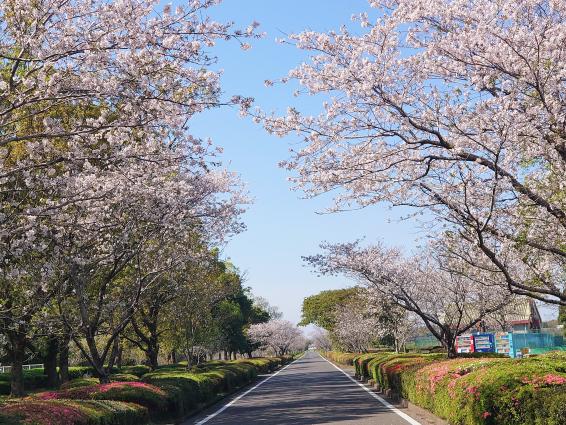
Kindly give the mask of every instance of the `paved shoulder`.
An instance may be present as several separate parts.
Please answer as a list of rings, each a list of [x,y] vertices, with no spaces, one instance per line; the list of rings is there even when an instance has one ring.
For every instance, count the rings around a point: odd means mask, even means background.
[[[220,405],[186,424],[210,425],[247,424],[251,425],[262,424],[289,424],[298,425],[317,424],[396,425],[419,424],[413,420],[409,422],[387,407],[343,373],[316,353],[308,352],[303,358],[293,363],[280,373],[248,390],[227,405]]]

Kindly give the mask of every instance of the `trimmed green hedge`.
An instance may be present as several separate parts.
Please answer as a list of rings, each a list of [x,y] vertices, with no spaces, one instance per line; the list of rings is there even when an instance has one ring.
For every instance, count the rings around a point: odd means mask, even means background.
[[[147,409],[137,404],[116,401],[74,400],[24,400],[8,402],[0,408],[0,423],[8,425],[51,425],[55,424],[60,425],[137,425],[147,423],[149,419]]]
[[[115,374],[110,377],[115,382],[99,385],[97,378],[83,377],[88,372],[88,368],[76,368],[73,375],[78,377],[65,385],[60,391],[48,391],[36,394],[26,399],[7,402],[0,406],[0,424],[65,425],[141,425],[151,420],[176,420],[202,406],[215,401],[221,396],[253,381],[259,373],[267,373],[290,361],[291,357],[283,358],[265,358],[243,359],[235,361],[213,361],[193,367],[189,370],[183,365],[164,366],[152,372],[143,374],[141,382],[135,373],[141,373],[145,368],[134,367],[121,369],[135,374]],[[130,382],[120,382],[125,379]]]
[[[325,351],[320,353],[326,358],[335,363],[345,365],[352,366],[355,358],[361,354],[357,353],[348,353],[332,351]]]
[[[149,384],[138,382],[116,382],[108,384],[100,384],[88,386],[71,388],[66,390],[42,392],[34,395],[33,397],[43,400],[53,400],[57,399],[72,400],[108,400],[128,402],[134,403],[146,407],[153,416],[158,417],[163,416],[168,404],[165,391],[160,388]]]
[[[257,358],[255,359],[244,359],[233,361],[214,361],[201,364],[188,370],[183,366],[165,366],[143,376],[142,381],[159,387],[166,391],[169,402],[168,410],[173,413],[175,417],[181,417],[203,404],[207,404],[215,400],[222,395],[249,383],[255,379],[258,373],[266,373],[287,362],[288,358]]]
[[[501,358],[497,356],[471,356],[467,358],[448,359],[442,354],[411,354],[379,353],[359,355],[354,358],[357,377],[371,380],[385,390],[390,390],[456,425],[566,425],[566,353],[554,352],[523,359]]]

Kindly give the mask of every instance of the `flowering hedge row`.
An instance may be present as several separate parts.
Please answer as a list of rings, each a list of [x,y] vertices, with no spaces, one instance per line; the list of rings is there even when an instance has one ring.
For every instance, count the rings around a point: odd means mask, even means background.
[[[0,408],[0,423],[10,425],[137,425],[147,423],[149,419],[147,409],[137,404],[116,401],[80,400],[25,400],[8,402]]]
[[[143,376],[142,381],[156,386],[165,390],[169,401],[168,412],[175,412],[175,417],[181,417],[203,404],[207,404],[215,400],[219,397],[254,380],[258,373],[265,373],[289,361],[287,358],[259,359],[241,360],[226,362],[219,361],[207,363],[194,367],[188,372],[184,366],[166,366]]]
[[[448,359],[438,354],[406,354],[384,353],[359,355],[354,360],[357,376],[368,380],[383,390],[390,390],[445,419],[452,424],[467,425],[566,425],[566,353],[555,352],[535,357],[520,359],[496,358],[466,358]]]
[[[328,359],[336,363],[344,365],[352,366],[354,359],[360,355],[359,353],[348,353],[332,351],[326,351],[321,354]]]
[[[188,369],[183,365],[164,366],[153,372],[145,373],[140,380],[102,384],[95,383],[92,378],[79,378],[72,381],[59,391],[49,391],[35,394],[25,399],[7,402],[0,406],[0,423],[15,425],[140,425],[152,420],[172,420],[180,418],[200,407],[216,400],[223,395],[251,382],[260,373],[266,373],[289,361],[290,358],[259,358],[224,362],[220,361],[210,362]],[[117,377],[130,377],[133,375],[113,375]]]

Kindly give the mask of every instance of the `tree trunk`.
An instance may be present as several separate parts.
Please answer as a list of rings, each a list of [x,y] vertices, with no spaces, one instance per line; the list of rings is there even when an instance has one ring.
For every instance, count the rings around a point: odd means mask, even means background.
[[[120,338],[119,336],[114,339],[111,352],[109,358],[108,363],[108,367],[107,369],[109,373],[111,373],[119,353],[120,347]]]
[[[447,352],[448,358],[455,358],[457,355],[455,340],[455,337],[449,337],[442,341],[443,346],[446,348]]]
[[[173,364],[176,364],[177,362],[177,356],[176,351],[174,348],[171,352],[171,360]]]
[[[53,337],[49,337],[47,341],[47,346],[45,355],[44,360],[44,374],[47,375],[47,383],[48,387],[53,388],[57,388],[59,385],[59,377],[57,371],[57,365],[58,343],[57,339]]]
[[[158,353],[151,349],[149,349],[145,352],[147,364],[151,367],[150,368],[153,370],[157,369],[158,365]],[[171,355],[170,358],[173,359],[173,355]]]
[[[118,369],[120,369],[122,368],[123,352],[123,347],[121,343],[119,346],[117,358],[116,363]]]
[[[93,336],[89,335],[85,338],[90,352],[89,361],[95,370],[97,376],[101,384],[106,384],[110,382],[109,374],[107,370],[104,366],[104,360],[100,356],[98,349],[96,346],[96,342]]]
[[[60,382],[64,383],[69,381],[69,350],[70,336],[66,332],[59,342],[59,361],[58,359],[59,366],[59,370]]]
[[[23,373],[23,365],[25,357],[26,338],[22,333],[15,331],[9,333],[8,337],[10,341],[10,353],[12,356],[10,376],[10,395],[14,397],[21,397],[25,395]]]
[[[148,351],[146,354],[150,367],[154,370],[159,366],[158,363],[159,349],[160,349],[158,341],[159,341],[157,333],[157,327],[150,329],[150,335],[147,346]],[[176,363],[176,358],[174,362]]]

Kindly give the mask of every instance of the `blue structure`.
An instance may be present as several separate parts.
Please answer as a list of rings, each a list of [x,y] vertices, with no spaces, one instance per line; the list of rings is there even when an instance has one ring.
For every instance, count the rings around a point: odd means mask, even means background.
[[[515,354],[513,342],[513,333],[509,332],[498,332],[494,334],[495,338],[495,350],[497,353],[509,355],[507,356],[511,357],[515,357]]]
[[[491,352],[495,352],[495,335],[492,333],[478,333],[473,335],[474,347],[474,352],[481,352],[486,353]]]

